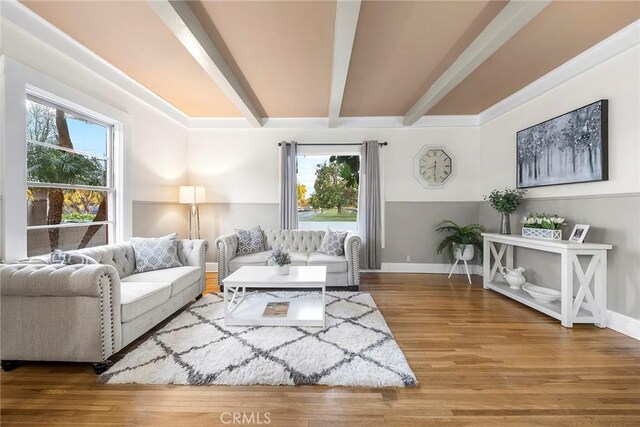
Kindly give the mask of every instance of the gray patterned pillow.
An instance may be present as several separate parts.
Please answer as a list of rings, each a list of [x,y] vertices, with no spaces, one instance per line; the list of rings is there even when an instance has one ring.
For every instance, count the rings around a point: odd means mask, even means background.
[[[64,258],[62,263],[66,265],[85,264],[97,264],[99,263],[89,256],[83,254],[73,253],[68,253],[68,252],[64,254]]]
[[[179,260],[177,254],[177,236],[176,233],[158,238],[131,238],[134,249],[136,267],[133,273],[137,273],[183,266]]]
[[[333,231],[328,229],[324,236],[320,247],[317,251],[333,256],[339,256],[344,255],[344,244],[346,236],[348,232],[337,231]]]
[[[57,249],[56,249],[51,252],[49,262],[51,264],[61,264],[64,262],[64,258],[65,252],[61,250]]]
[[[259,225],[249,230],[235,229],[233,230],[237,237],[238,243],[236,255],[245,255],[262,252],[264,249],[263,234]]]

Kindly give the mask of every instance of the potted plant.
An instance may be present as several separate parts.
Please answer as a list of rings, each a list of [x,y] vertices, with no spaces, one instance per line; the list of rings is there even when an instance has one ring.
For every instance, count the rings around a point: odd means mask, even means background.
[[[479,224],[472,224],[464,226],[459,225],[450,220],[444,220],[436,229],[437,232],[446,232],[450,234],[443,239],[439,244],[436,251],[439,254],[445,251],[452,262],[457,261],[468,261],[474,258],[476,247],[481,253],[483,241],[481,233],[485,231],[485,227]]]
[[[526,237],[535,237],[539,238],[561,240],[562,238],[562,232],[561,228],[565,225],[565,219],[554,214],[540,213],[531,214],[531,213],[520,220],[523,225],[522,231],[522,235]]]
[[[502,191],[494,190],[488,195],[483,196],[485,200],[489,200],[493,208],[497,211],[502,214],[502,217],[500,231],[501,234],[511,234],[510,221],[510,214],[514,213],[523,200],[527,190],[515,189],[506,189]]]
[[[278,248],[272,251],[271,258],[274,262],[276,267],[276,274],[281,275],[288,275],[290,272],[291,257],[288,251],[282,248]]]

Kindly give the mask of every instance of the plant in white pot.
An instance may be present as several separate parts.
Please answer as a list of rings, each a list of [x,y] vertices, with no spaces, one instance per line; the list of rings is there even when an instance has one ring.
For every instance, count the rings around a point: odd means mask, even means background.
[[[483,241],[481,233],[485,231],[485,227],[479,224],[473,224],[461,226],[450,220],[444,220],[436,229],[437,232],[443,232],[450,233],[439,244],[436,251],[439,254],[445,251],[453,264],[449,277],[450,277],[459,261],[464,262],[469,282],[471,285],[471,281],[468,269],[467,262],[474,258],[476,248],[481,254],[483,245]]]
[[[276,267],[276,274],[281,275],[288,275],[290,272],[291,257],[288,251],[282,248],[278,248],[272,251],[271,257]]]

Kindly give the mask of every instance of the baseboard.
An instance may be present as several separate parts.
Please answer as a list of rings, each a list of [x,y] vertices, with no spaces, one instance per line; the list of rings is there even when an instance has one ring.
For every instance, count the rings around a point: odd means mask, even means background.
[[[633,338],[640,341],[640,319],[635,319],[631,317],[609,310],[607,312],[607,327],[615,331]]]
[[[381,268],[378,272],[414,273],[448,274],[451,269],[451,264],[429,263],[386,263],[382,262]],[[482,271],[482,265],[469,264],[469,274],[481,275]],[[453,274],[466,274],[464,268],[464,264],[458,264]]]

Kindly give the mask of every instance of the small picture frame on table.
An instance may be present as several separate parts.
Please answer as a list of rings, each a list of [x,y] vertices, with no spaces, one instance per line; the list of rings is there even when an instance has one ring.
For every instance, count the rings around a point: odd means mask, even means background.
[[[590,225],[580,224],[576,224],[574,227],[569,239],[570,242],[580,243],[584,243],[583,242],[588,231],[590,227]]]

